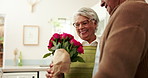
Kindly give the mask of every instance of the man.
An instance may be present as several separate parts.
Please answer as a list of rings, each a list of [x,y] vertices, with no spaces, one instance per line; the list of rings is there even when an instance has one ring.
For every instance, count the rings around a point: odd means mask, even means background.
[[[105,6],[105,7],[111,16],[110,17],[109,22],[105,30],[101,39],[100,50],[101,54],[100,57],[100,61],[98,71],[95,76],[94,78],[148,78],[148,5],[145,1],[139,0],[102,0],[102,4],[100,5]]]

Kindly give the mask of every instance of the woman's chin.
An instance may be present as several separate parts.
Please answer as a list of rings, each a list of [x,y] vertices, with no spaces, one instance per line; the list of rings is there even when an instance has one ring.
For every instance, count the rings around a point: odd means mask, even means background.
[[[87,36],[81,36],[81,39],[86,40],[87,38]]]

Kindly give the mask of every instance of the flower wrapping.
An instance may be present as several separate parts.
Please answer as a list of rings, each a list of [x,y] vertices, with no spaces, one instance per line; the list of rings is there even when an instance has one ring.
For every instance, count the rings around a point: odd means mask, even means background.
[[[79,56],[79,54],[84,54],[84,50],[82,44],[76,40],[75,41],[74,37],[70,34],[65,33],[61,34],[56,33],[54,34],[53,35],[49,41],[48,48],[48,49],[50,52],[44,55],[43,58],[45,58],[51,55],[52,53],[53,57],[53,67],[52,67],[54,72],[54,76],[56,76],[53,78],[58,78],[57,75],[59,75],[61,73],[67,73],[69,71],[70,67],[70,63],[73,62],[85,62],[82,57]]]
[[[68,53],[65,49],[57,49],[54,54],[53,61],[53,63],[54,67],[53,65],[54,76],[53,74],[54,78],[60,78],[56,76],[60,75],[58,74],[64,73],[68,73],[70,68],[70,63],[71,63],[69,54]]]

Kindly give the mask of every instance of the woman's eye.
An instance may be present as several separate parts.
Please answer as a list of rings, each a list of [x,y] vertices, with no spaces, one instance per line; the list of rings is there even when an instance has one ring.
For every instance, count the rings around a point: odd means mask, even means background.
[[[77,23],[74,25],[78,26],[81,24]]]
[[[89,23],[88,22],[84,22],[81,24],[85,25]]]

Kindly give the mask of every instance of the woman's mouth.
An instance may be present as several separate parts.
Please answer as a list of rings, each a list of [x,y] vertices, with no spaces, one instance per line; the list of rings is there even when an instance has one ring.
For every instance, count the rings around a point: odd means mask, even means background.
[[[82,30],[81,29],[80,34],[84,34],[87,33],[87,30]]]

